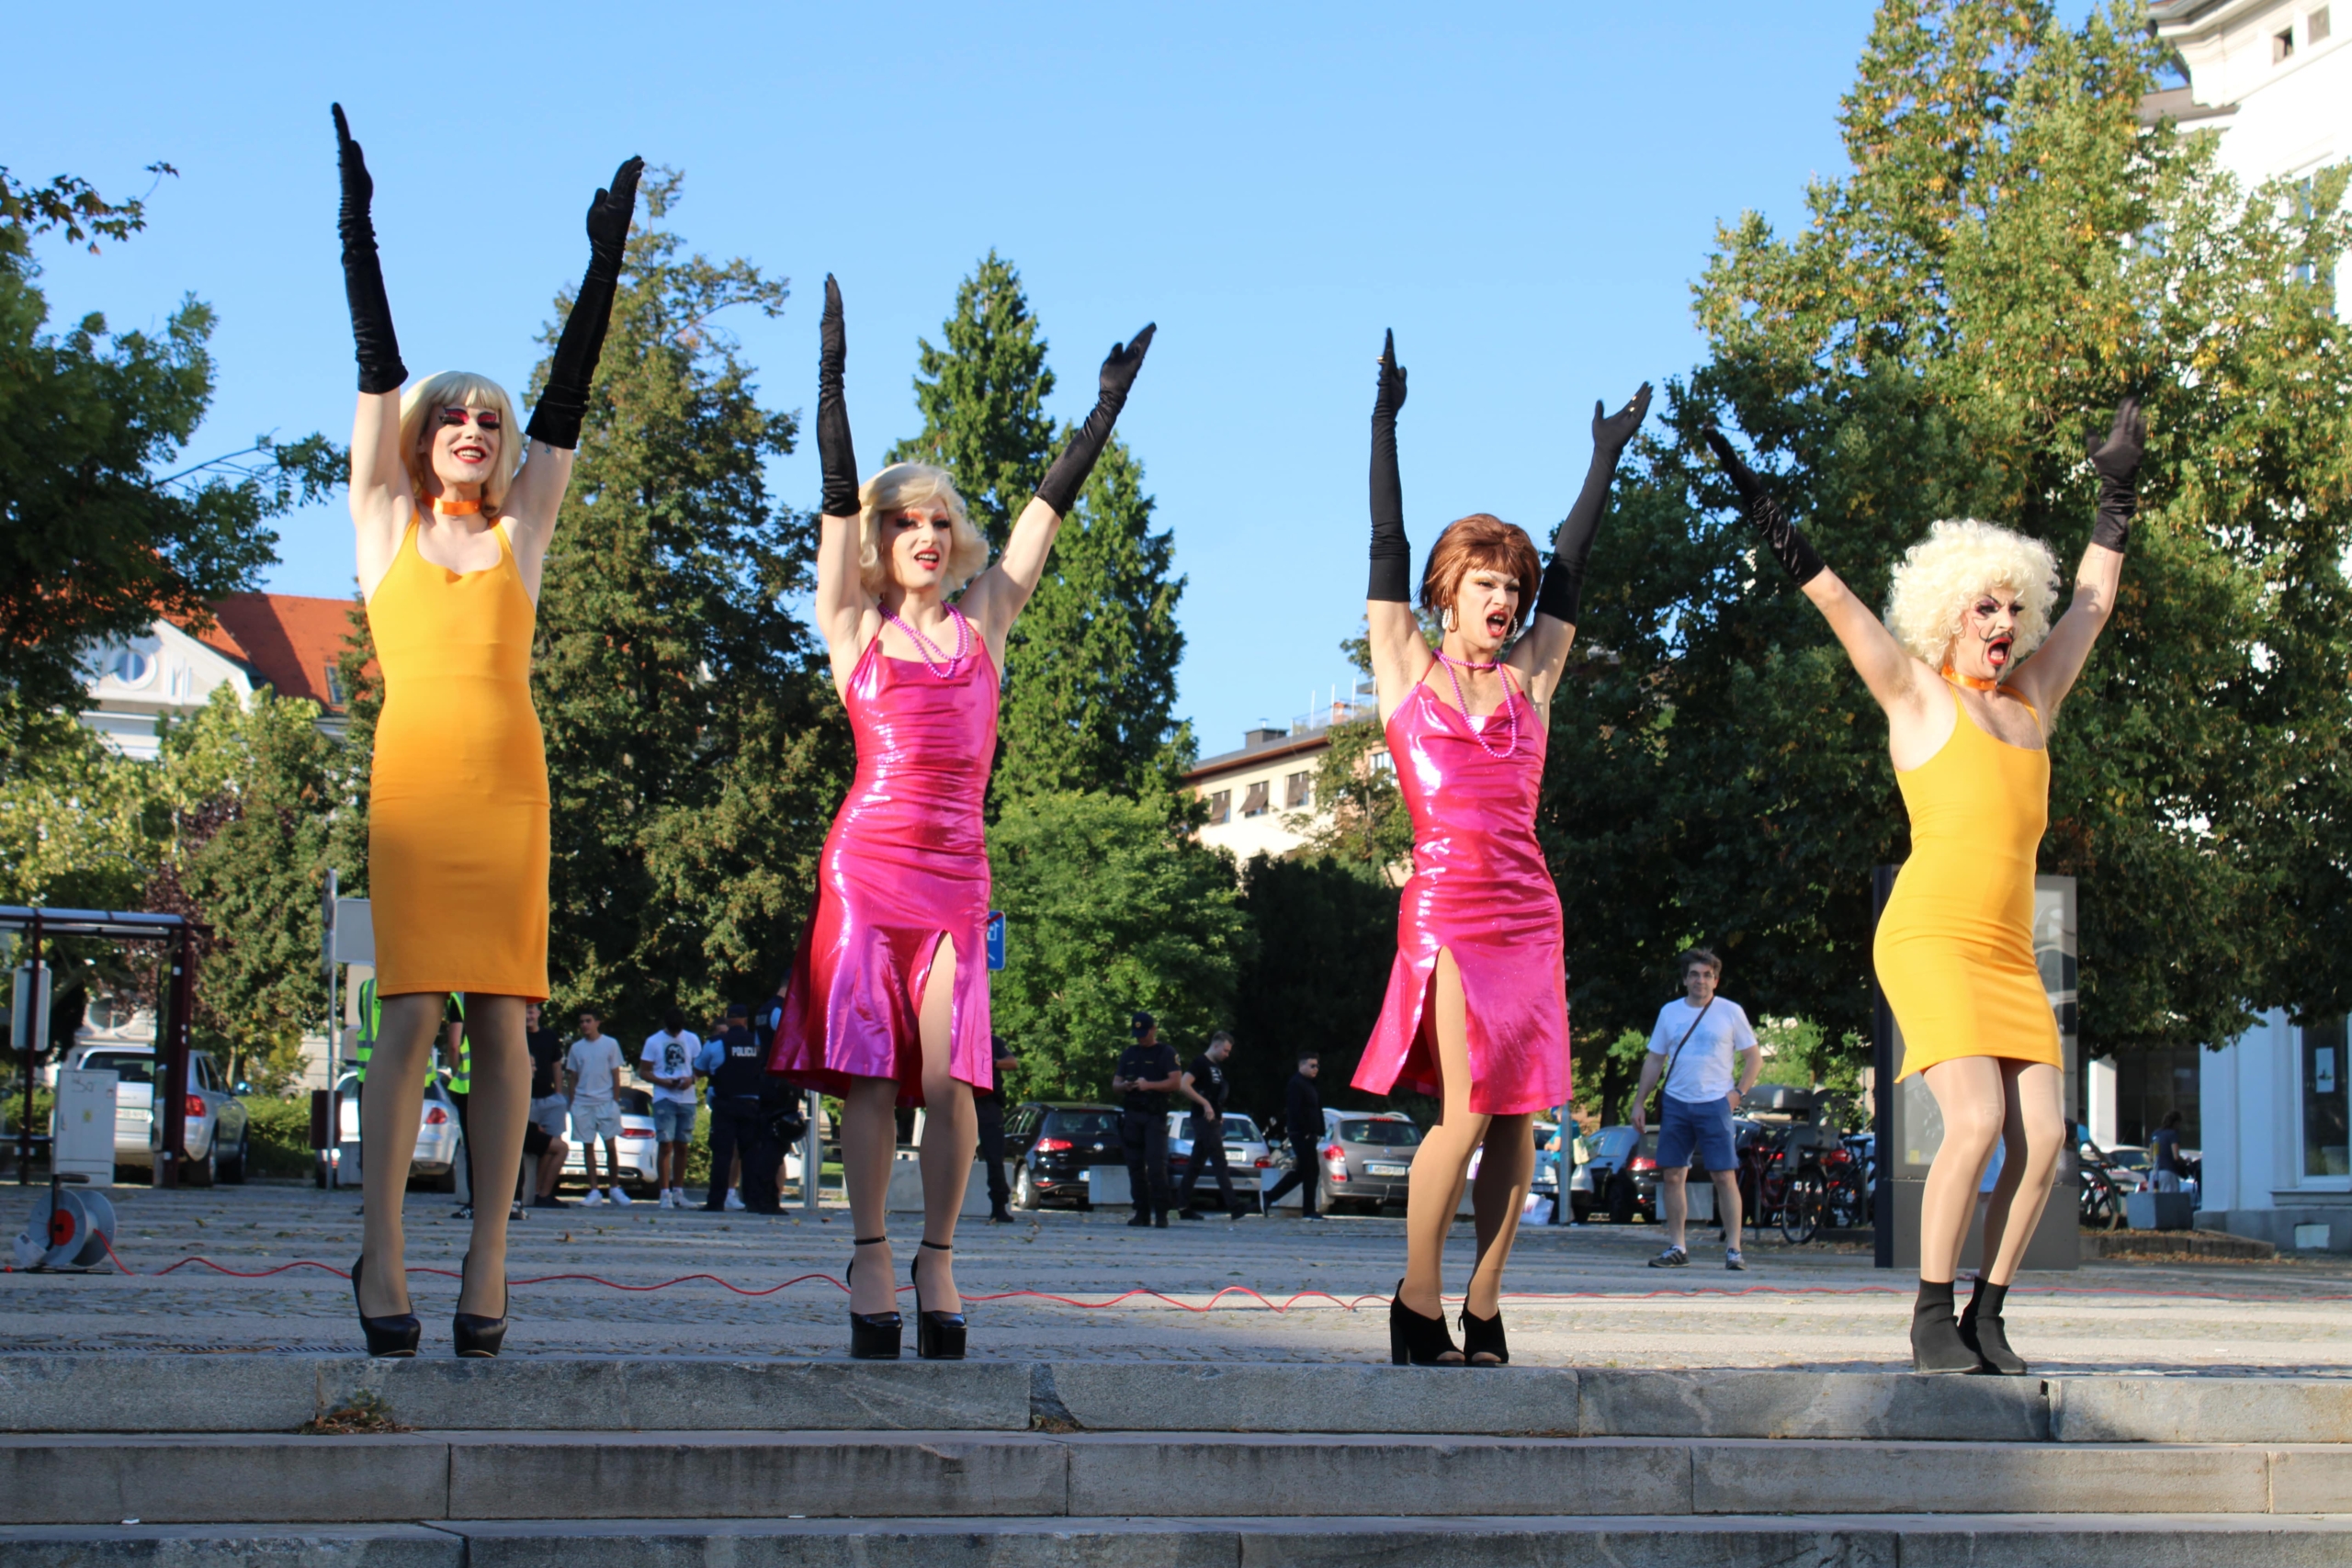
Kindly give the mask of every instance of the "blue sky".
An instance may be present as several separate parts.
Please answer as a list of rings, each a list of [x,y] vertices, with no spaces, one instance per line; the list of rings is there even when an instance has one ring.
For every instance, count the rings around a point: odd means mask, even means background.
[[[148,232],[94,259],[51,243],[40,253],[56,321],[101,309],[117,328],[154,325],[189,290],[219,310],[220,394],[196,455],[242,447],[255,432],[347,434],[355,377],[336,250],[330,99],[344,102],[374,170],[388,288],[411,369],[476,368],[519,387],[556,290],[579,276],[588,197],[632,152],[687,175],[674,224],[697,250],[749,257],[795,288],[784,318],[735,322],[770,407],[810,408],[821,277],[836,272],[848,298],[851,415],[865,467],[919,423],[910,389],[918,334],[936,335],[958,279],[992,246],[1020,265],[1061,379],[1053,412],[1081,414],[1102,352],[1148,319],[1161,330],[1121,429],[1138,453],[1187,576],[1180,706],[1206,754],[1232,748],[1248,724],[1286,721],[1348,672],[1336,647],[1361,617],[1367,421],[1381,329],[1393,325],[1413,387],[1399,434],[1408,520],[1419,548],[1453,515],[1487,509],[1544,534],[1568,506],[1588,460],[1590,406],[1686,369],[1702,352],[1688,308],[1717,223],[1752,208],[1790,227],[1809,178],[1843,170],[1833,118],[1870,24],[1863,0],[1774,6],[1690,0],[1679,6],[747,6],[28,7],[8,25],[17,65],[0,111],[0,160],[25,181],[72,171],[115,196],[139,194],[156,158],[181,171],[153,195]],[[351,539],[340,503],[285,520],[273,590],[348,594]],[[812,443],[775,470],[778,495],[808,505],[819,482]]]

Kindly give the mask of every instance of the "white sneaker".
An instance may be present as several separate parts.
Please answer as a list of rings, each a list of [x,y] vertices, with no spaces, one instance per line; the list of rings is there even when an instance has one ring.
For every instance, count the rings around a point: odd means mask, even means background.
[[[581,1201],[581,1206],[585,1207],[604,1206],[608,1202],[603,1190],[592,1188],[587,1194]]]
[[[673,1209],[684,1210],[690,1206],[684,1190],[673,1187],[669,1191],[671,1205]]]
[[[666,1188],[659,1190],[657,1200],[657,1208],[667,1210],[673,1206],[671,1190]]]
[[[725,1195],[724,1208],[729,1212],[743,1212],[747,1207],[737,1190],[730,1189]]]
[[[615,1206],[625,1207],[631,1206],[632,1201],[622,1187],[616,1184],[610,1190],[610,1201]]]

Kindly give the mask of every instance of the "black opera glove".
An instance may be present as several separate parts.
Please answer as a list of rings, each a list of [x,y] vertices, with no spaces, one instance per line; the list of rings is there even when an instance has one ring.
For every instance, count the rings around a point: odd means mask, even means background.
[[[1747,520],[1762,536],[1770,550],[1801,588],[1826,569],[1825,563],[1737,454],[1719,429],[1710,426],[1704,433],[1705,440],[1740,495]]]
[[[1156,323],[1149,323],[1125,344],[1114,344],[1100,371],[1098,401],[1049,469],[1035,493],[1058,515],[1067,517],[1102,453],[1141,367],[1156,331]]]
[[[634,156],[617,168],[610,187],[597,190],[585,220],[592,256],[553,355],[547,384],[528,423],[527,435],[552,447],[576,450],[594,373],[598,363],[616,291],[643,160]]]
[[[842,519],[857,518],[861,512],[859,479],[844,399],[845,333],[841,295],[833,276],[826,275],[820,329],[820,383],[815,428],[822,475],[820,513]]]
[[[1615,416],[1606,415],[1604,404],[1597,399],[1592,423],[1594,448],[1584,486],[1556,537],[1554,554],[1544,571],[1534,610],[1573,626],[1578,618],[1585,570],[1600,519],[1606,508],[1617,463],[1645,418],[1651,400],[1652,387],[1647,381]]]
[[[2146,425],[2137,395],[2126,397],[2117,410],[2111,429],[2103,441],[2091,437],[2088,457],[2098,476],[2098,502],[2091,541],[2122,554],[2126,549],[2137,506],[2136,477],[2144,451]]]
[[[348,302],[359,369],[358,390],[365,395],[399,390],[408,377],[400,354],[382,278],[370,211],[373,186],[359,144],[351,138],[344,112],[338,103],[330,107],[337,138],[341,197],[338,220]]]
[[[1392,331],[1386,333],[1378,365],[1378,384],[1374,412],[1370,482],[1372,529],[1367,600],[1410,604],[1410,546],[1405,532],[1396,436],[1396,418],[1408,398],[1407,372],[1396,362]]]

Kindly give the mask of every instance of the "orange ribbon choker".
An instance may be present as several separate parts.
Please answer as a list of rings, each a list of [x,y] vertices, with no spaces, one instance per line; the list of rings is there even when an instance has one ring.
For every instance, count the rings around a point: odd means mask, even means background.
[[[2003,690],[2001,682],[1997,678],[1984,678],[1958,674],[1951,664],[1948,662],[1942,666],[1941,674],[1946,680],[1973,690],[1997,693]]]
[[[437,515],[449,516],[459,516],[474,514],[480,513],[482,502],[479,500],[451,501],[436,497],[431,501],[432,509]]]

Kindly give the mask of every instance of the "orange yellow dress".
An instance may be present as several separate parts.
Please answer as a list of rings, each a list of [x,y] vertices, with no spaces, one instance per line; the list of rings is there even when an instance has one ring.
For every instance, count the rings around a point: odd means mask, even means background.
[[[413,520],[391,566],[367,604],[384,689],[372,760],[368,866],[379,995],[454,991],[548,998],[549,795],[543,740],[528,683],[536,611],[503,526],[494,527],[502,556],[497,567],[460,574],[423,558]]]
[[[1903,1035],[1902,1077],[1953,1057],[1983,1055],[2063,1066],[2058,1027],[2035,960],[2032,931],[2037,852],[2047,825],[2050,771],[2048,751],[2004,743],[1981,728],[1956,695],[1953,735],[1926,763],[1895,775],[1911,823],[1912,850],[1878,922],[1873,947],[1876,973]]]

